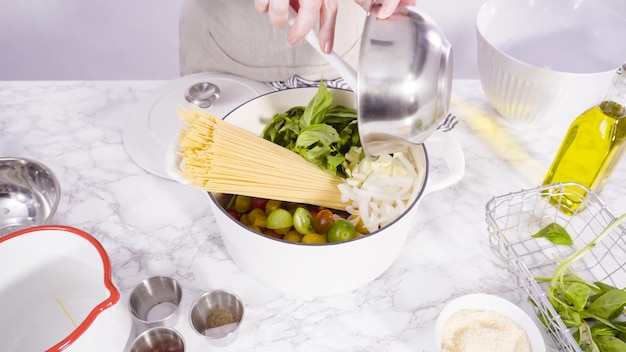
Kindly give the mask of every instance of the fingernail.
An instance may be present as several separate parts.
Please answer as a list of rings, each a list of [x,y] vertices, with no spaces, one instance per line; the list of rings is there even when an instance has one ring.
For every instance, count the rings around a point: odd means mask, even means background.
[[[330,41],[328,41],[324,43],[322,47],[323,52],[327,54],[330,54],[332,50],[332,42]]]
[[[383,20],[388,18],[392,14],[387,14],[386,12],[380,11],[379,11],[377,15],[377,18]]]

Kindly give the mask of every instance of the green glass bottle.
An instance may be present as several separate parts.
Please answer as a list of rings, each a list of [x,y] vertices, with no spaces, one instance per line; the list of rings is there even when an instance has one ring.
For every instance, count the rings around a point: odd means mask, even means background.
[[[607,94],[600,104],[592,107],[583,113],[572,122],[543,182],[544,185],[566,182],[575,182],[583,185],[596,193],[600,193],[618,162],[626,150],[626,96],[626,62],[617,71]],[[581,197],[570,197],[566,195],[560,198],[560,209],[566,213],[570,214],[579,208]],[[581,190],[577,188],[570,191],[580,194]],[[552,199],[553,203],[557,203],[557,199]]]

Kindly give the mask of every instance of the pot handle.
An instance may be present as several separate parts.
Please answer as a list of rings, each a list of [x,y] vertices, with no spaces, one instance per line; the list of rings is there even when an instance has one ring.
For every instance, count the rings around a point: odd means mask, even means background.
[[[182,184],[187,185],[189,182],[183,179],[180,174],[180,167],[182,160],[177,151],[178,149],[178,133],[176,138],[174,138],[168,145],[165,158],[165,163],[166,165],[165,170],[168,177],[172,180],[178,182]]]
[[[429,175],[424,192],[425,195],[448,187],[460,181],[464,175],[465,169],[465,160],[462,148],[454,136],[449,132],[435,131],[427,140],[425,143],[429,158]],[[447,170],[432,167],[433,160],[444,159]],[[439,171],[434,174],[433,171]]]

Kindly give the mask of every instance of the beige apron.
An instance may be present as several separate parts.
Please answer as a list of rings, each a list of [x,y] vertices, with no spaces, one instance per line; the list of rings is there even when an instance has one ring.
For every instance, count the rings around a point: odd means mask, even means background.
[[[287,23],[281,27],[270,26],[267,14],[256,12],[252,0],[183,0],[179,24],[180,46],[179,50],[181,75],[212,71],[231,73],[254,80],[267,82],[285,80],[296,75],[309,80],[334,79],[340,77],[315,50],[304,40],[293,46],[287,43]],[[355,68],[358,61],[360,39],[366,12],[352,0],[340,0],[335,33],[334,51],[340,55]]]

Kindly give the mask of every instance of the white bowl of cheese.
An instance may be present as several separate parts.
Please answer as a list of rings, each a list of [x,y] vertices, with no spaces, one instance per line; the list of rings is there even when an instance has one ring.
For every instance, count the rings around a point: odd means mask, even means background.
[[[462,351],[466,352],[479,351],[518,352],[545,352],[546,348],[542,335],[538,327],[531,317],[515,304],[498,296],[478,293],[465,295],[457,298],[448,303],[440,313],[436,321],[435,330],[437,346],[440,351],[445,352]]]

